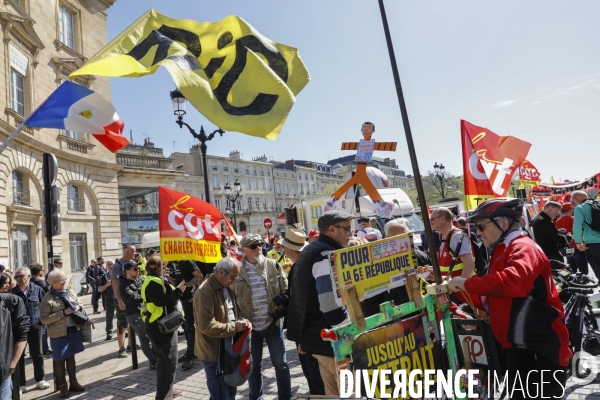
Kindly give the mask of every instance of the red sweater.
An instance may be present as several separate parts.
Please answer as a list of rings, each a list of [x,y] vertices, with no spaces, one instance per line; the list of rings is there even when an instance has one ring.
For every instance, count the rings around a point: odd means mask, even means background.
[[[568,233],[573,234],[574,218],[573,216],[563,216],[559,218],[558,218],[555,223],[556,228],[559,229],[564,228]]]
[[[569,336],[568,331],[562,320],[564,316],[564,310],[552,279],[549,261],[536,243],[518,231],[508,235],[504,241],[496,246],[491,256],[489,270],[485,276],[468,278],[465,282],[466,291],[470,293],[477,307],[488,312],[491,327],[495,337],[504,348],[526,348],[544,356],[563,366],[567,366],[572,353],[569,347]]]

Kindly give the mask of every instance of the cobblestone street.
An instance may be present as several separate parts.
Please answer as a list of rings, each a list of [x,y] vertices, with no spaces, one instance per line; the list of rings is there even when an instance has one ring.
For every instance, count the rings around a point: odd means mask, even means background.
[[[142,352],[138,350],[139,369],[132,371],[132,357],[124,358],[117,358],[118,345],[116,339],[106,341],[104,313],[91,316],[90,295],[82,298],[88,314],[94,322],[93,343],[85,345],[86,350],[76,355],[78,380],[81,384],[86,386],[87,391],[79,394],[72,393],[69,399],[154,399],[156,384],[156,372],[148,369],[149,364]],[[178,398],[193,399],[208,399],[209,396],[201,363],[196,359],[195,367],[185,372],[179,366],[177,370],[175,388],[183,390],[184,394]],[[33,370],[31,360],[26,358],[27,391],[20,398],[24,400],[43,399],[60,399],[59,393],[53,393],[51,389],[41,391],[34,388]],[[287,355],[292,381],[292,393],[296,392],[305,381],[293,342],[286,341]],[[263,375],[265,383],[265,399],[277,399],[277,391],[274,368],[267,356],[263,364]],[[45,357],[46,380],[52,384],[51,356]],[[248,383],[238,388],[237,399],[248,399]],[[185,353],[185,338],[180,336],[179,357]],[[263,354],[268,355],[266,347]]]
[[[91,316],[90,295],[82,298],[88,312],[95,324],[92,344],[86,344],[86,350],[76,356],[79,383],[86,385],[87,391],[79,394],[72,393],[70,399],[103,400],[132,399],[154,399],[157,372],[149,370],[147,361],[141,350],[138,351],[139,369],[132,371],[132,358],[117,358],[118,347],[116,339],[106,342],[104,313]],[[201,364],[197,361],[193,369],[184,371],[178,366],[175,388],[185,391],[181,399],[208,399],[209,396]],[[593,382],[584,386],[568,381],[565,399],[600,400],[600,377]],[[292,379],[292,393],[295,394],[306,382],[293,343],[286,341],[287,357]],[[45,399],[60,399],[59,395],[50,389],[43,391],[34,389],[33,371],[30,359],[26,359],[27,390],[20,398],[24,400]],[[277,389],[274,370],[268,357],[263,362],[263,375],[265,383],[265,400],[277,399]],[[45,357],[46,381],[52,382],[51,357]],[[238,388],[236,399],[248,399],[248,383]],[[185,339],[181,335],[179,357],[185,353]],[[268,351],[265,347],[263,355],[268,355]],[[596,364],[600,364],[600,359],[595,359]]]

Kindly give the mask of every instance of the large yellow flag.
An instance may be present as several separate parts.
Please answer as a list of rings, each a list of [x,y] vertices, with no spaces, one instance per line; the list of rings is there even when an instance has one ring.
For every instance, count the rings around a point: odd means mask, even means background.
[[[236,131],[273,140],[278,136],[297,95],[309,81],[309,74],[298,53],[297,49],[271,41],[260,34],[240,17],[231,16],[214,23],[201,23],[189,20],[172,19],[152,9],[142,16],[95,55],[81,68],[70,75],[71,80],[80,75],[94,75],[116,77],[138,77],[154,73],[161,64],[170,72],[178,88],[194,107],[213,123],[224,130]]]

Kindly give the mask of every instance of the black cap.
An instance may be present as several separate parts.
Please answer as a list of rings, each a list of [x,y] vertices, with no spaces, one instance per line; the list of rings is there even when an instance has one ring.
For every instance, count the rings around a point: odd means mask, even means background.
[[[130,269],[135,266],[137,266],[140,264],[132,260],[125,263],[124,268],[125,272],[126,271]]]

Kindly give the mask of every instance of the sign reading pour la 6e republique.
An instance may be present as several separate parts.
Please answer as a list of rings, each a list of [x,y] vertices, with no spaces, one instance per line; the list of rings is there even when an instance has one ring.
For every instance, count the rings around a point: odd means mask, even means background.
[[[401,286],[406,283],[405,271],[409,271],[415,267],[413,256],[413,241],[412,234],[408,233],[353,247],[343,249],[330,253],[330,261],[332,266],[331,273],[339,297],[341,298],[340,289],[355,287],[360,301],[392,288]]]

